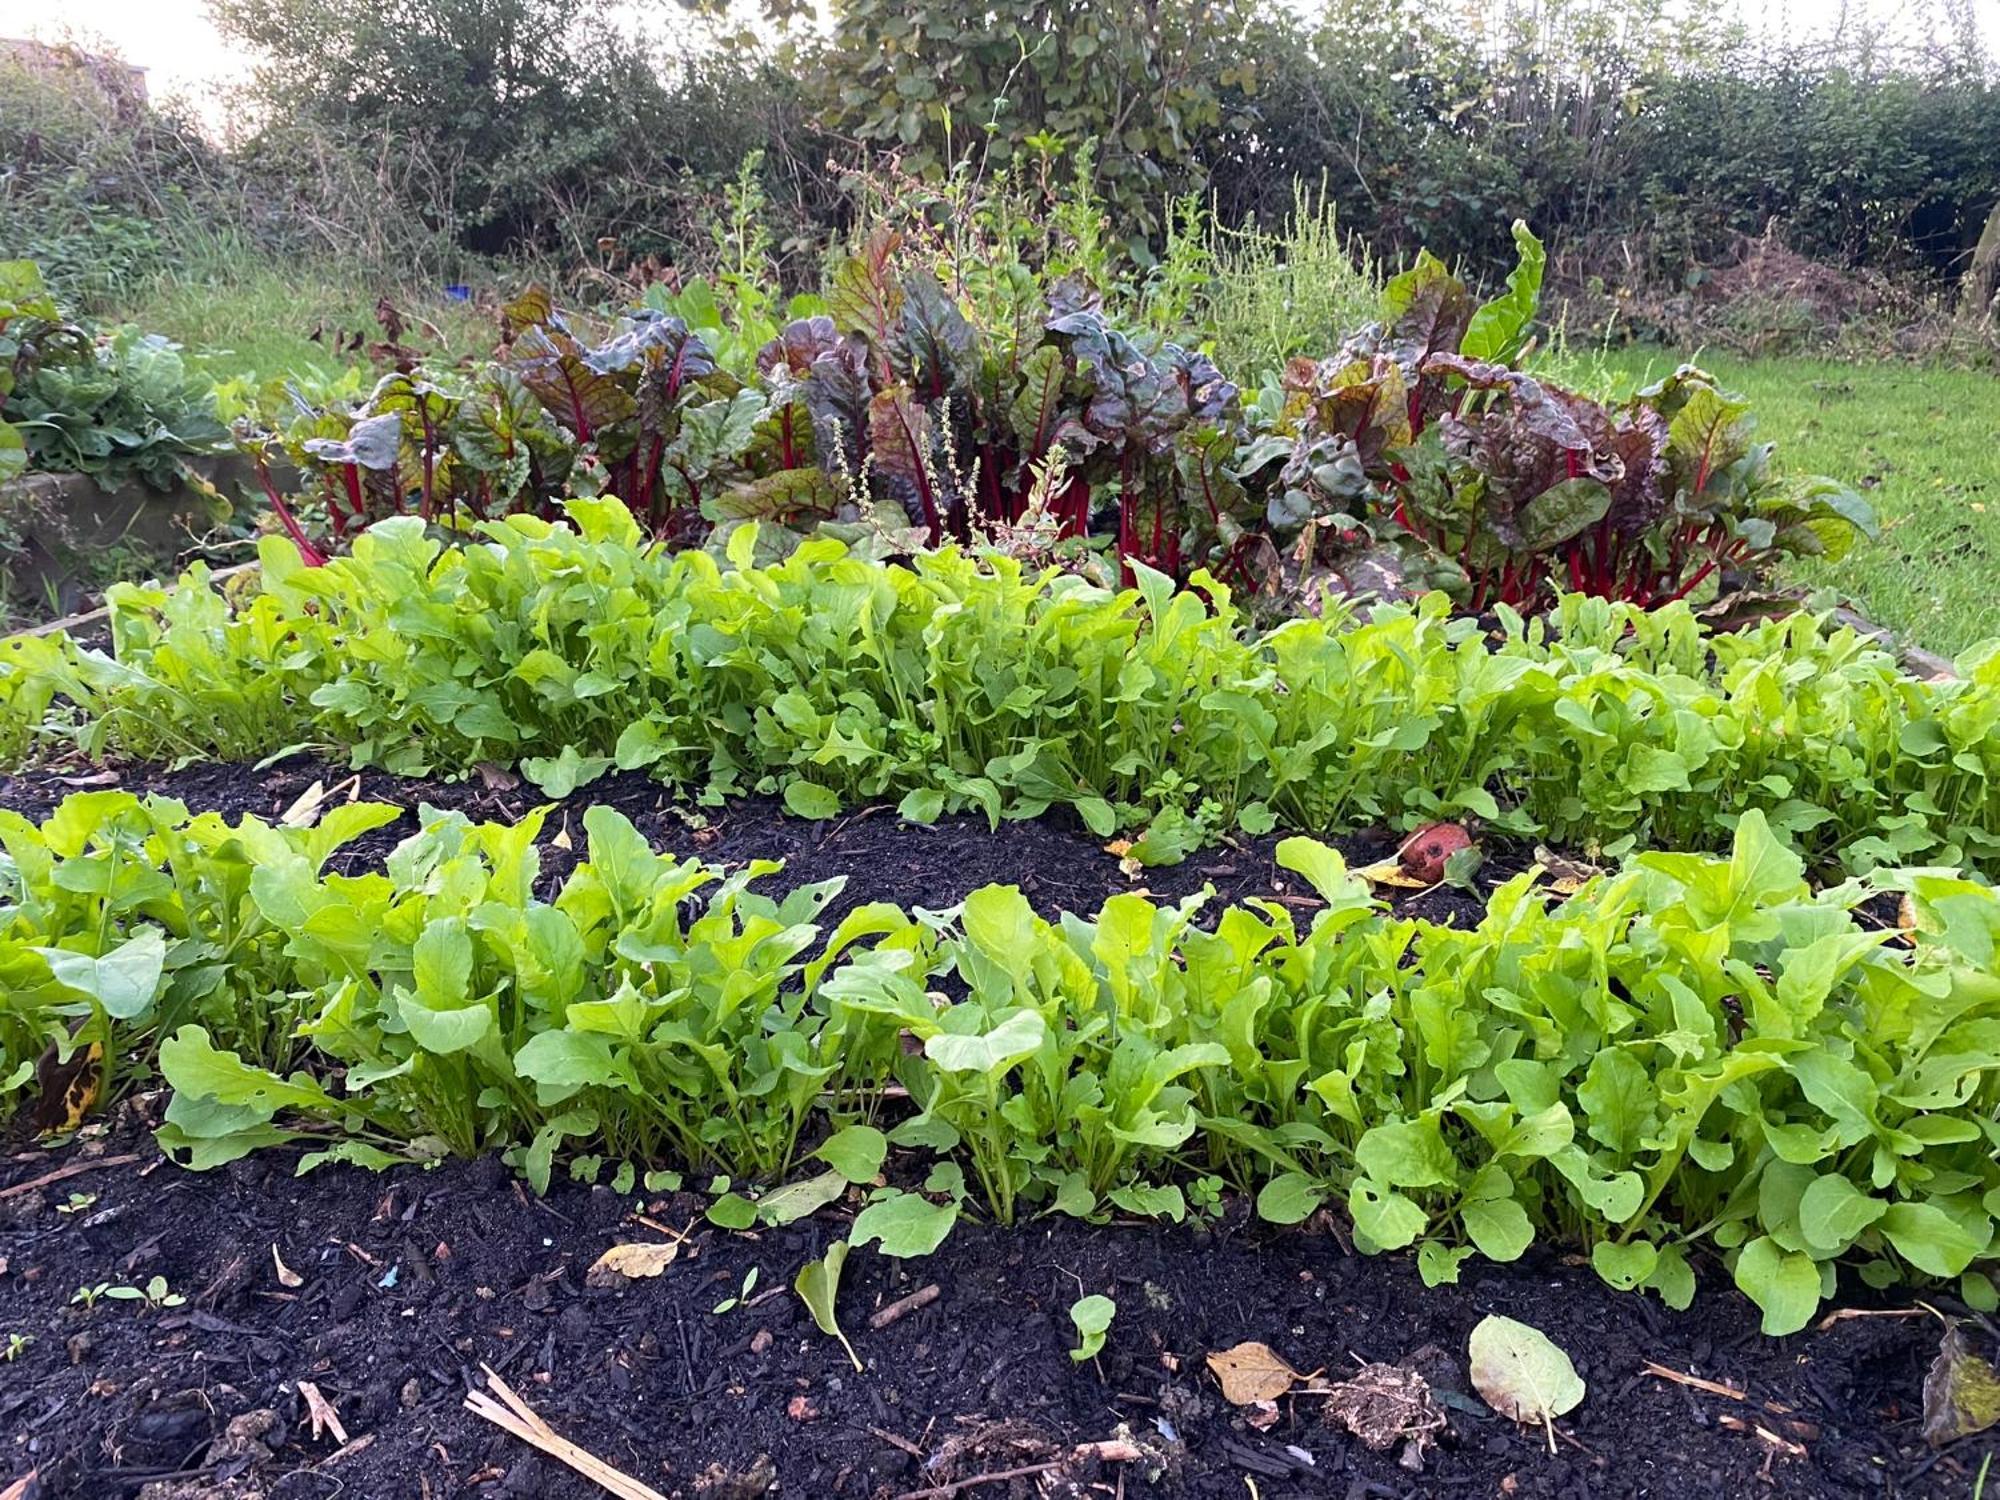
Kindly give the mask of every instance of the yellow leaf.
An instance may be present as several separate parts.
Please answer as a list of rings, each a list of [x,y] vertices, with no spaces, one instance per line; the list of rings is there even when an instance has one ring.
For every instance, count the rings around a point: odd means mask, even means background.
[[[1394,857],[1357,869],[1352,872],[1373,885],[1410,889],[1427,889],[1435,882],[1429,882],[1410,875],[1403,869],[1400,859]]]
[[[1229,1349],[1208,1354],[1207,1363],[1218,1379],[1225,1399],[1235,1405],[1244,1406],[1273,1401],[1290,1391],[1295,1383],[1304,1377],[1262,1342],[1246,1341]]]
[[[628,1243],[613,1246],[602,1254],[586,1273],[586,1285],[593,1288],[615,1287],[627,1280],[659,1276],[677,1257],[681,1245],[676,1241],[661,1243]]]

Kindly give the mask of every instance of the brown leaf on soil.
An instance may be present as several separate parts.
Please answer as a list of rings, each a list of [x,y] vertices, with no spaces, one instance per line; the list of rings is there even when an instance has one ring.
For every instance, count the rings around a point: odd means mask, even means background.
[[[587,1287],[599,1289],[618,1287],[633,1279],[657,1277],[677,1258],[681,1243],[674,1241],[663,1243],[638,1242],[616,1245],[605,1251],[586,1272],[585,1281]]]
[[[24,1113],[30,1129],[37,1134],[54,1134],[76,1129],[96,1105],[101,1091],[103,1076],[101,1044],[94,1041],[62,1058],[56,1045],[52,1043],[39,1057],[35,1071],[35,1101]]]
[[[1923,1387],[1924,1436],[1933,1448],[1940,1448],[1963,1437],[1985,1430],[2000,1422],[2000,1377],[1993,1365],[1973,1352],[1958,1324],[1947,1327],[1937,1355],[1926,1376]]]
[[[1262,1342],[1246,1341],[1228,1349],[1207,1354],[1207,1364],[1217,1377],[1225,1399],[1240,1406],[1272,1401],[1289,1392],[1303,1376]]]
[[[1362,1366],[1353,1377],[1327,1387],[1327,1417],[1341,1424],[1371,1450],[1382,1451],[1405,1439],[1408,1444],[1400,1460],[1403,1467],[1420,1472],[1425,1453],[1447,1421],[1433,1400],[1428,1383],[1418,1372],[1400,1365],[1373,1363]]]
[[[493,762],[484,761],[475,763],[474,770],[488,791],[503,792],[517,789],[520,785],[520,778],[510,770]]]

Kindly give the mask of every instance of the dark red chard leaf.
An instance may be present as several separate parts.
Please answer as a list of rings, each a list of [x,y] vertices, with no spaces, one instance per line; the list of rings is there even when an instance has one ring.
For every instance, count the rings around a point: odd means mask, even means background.
[[[1327,437],[1344,438],[1371,479],[1388,479],[1395,452],[1410,443],[1414,434],[1409,416],[1408,389],[1402,368],[1392,360],[1380,355],[1371,358],[1342,360],[1339,356],[1315,368],[1306,389],[1307,408],[1300,441],[1309,449]]]
[[[734,485],[712,500],[702,502],[702,513],[713,522],[755,520],[763,523],[793,528],[809,527],[821,521],[843,518],[843,512],[852,509],[832,477],[816,467],[780,471]]]
[[[866,342],[852,336],[844,336],[814,355],[804,387],[804,400],[815,427],[816,447],[823,464],[831,468],[844,464],[849,474],[859,476],[870,433],[870,401],[873,393]]]
[[[377,387],[369,402],[372,413],[397,416],[400,426],[400,455],[420,494],[420,514],[428,521],[442,509],[450,509],[452,448],[450,435],[455,425],[459,402],[435,386],[403,372],[387,376]]]
[[[344,439],[318,438],[308,439],[303,445],[305,451],[325,463],[336,465],[355,465],[374,472],[390,472],[396,469],[401,451],[403,428],[401,414],[391,411],[356,419]]]
[[[479,476],[466,498],[481,512],[504,511],[531,505],[537,497],[562,490],[574,461],[575,451],[525,386],[512,377],[496,369],[462,405],[453,443],[461,471]]]
[[[1441,380],[1425,373],[1425,362],[1435,355],[1457,353],[1476,310],[1472,295],[1445,265],[1424,250],[1413,267],[1390,280],[1383,292],[1388,321],[1380,347],[1403,368],[1408,386],[1408,418],[1413,429],[1418,429],[1441,413],[1447,404]]]
[[[1666,453],[1676,503],[1684,510],[1710,509],[1710,490],[1717,476],[1732,468],[1750,453],[1753,424],[1748,418],[1749,404],[1721,393],[1709,384],[1686,386],[1683,398],[1669,420]]]
[[[1467,401],[1465,415],[1446,415],[1439,424],[1443,450],[1459,466],[1452,485],[1455,505],[1476,516],[1476,524],[1504,553],[1541,552],[1566,541],[1603,518],[1611,503],[1609,484],[1622,478],[1622,466],[1612,447],[1611,421],[1600,406],[1503,366],[1434,354],[1423,365],[1426,376],[1452,375],[1486,398],[1477,404]]]
[[[544,325],[556,318],[552,295],[548,289],[538,284],[532,284],[502,307],[502,326],[510,339],[530,328]]]
[[[1134,457],[1164,453],[1188,417],[1188,398],[1174,369],[1153,359],[1138,343],[1105,322],[1100,312],[1082,310],[1052,318],[1048,330],[1063,341],[1089,394],[1081,417],[1067,417],[1057,437],[1073,452],[1086,454],[1105,446]]]
[[[1240,389],[1224,377],[1207,354],[1170,343],[1163,348],[1163,357],[1179,383],[1190,422],[1211,424],[1233,419],[1239,413]]]
[[[1456,353],[1476,310],[1473,298],[1462,282],[1440,261],[1427,251],[1421,251],[1414,266],[1389,280],[1384,289],[1384,306],[1389,316],[1388,341],[1394,347],[1410,351],[1408,362],[1416,366],[1435,353]]]
[[[1655,525],[1668,506],[1665,485],[1668,473],[1666,458],[1667,424],[1654,412],[1639,406],[1617,416],[1609,444],[1623,472],[1610,483],[1611,500],[1609,514],[1614,531],[1628,539],[1641,535]]]
[[[777,336],[760,348],[755,362],[760,373],[768,377],[781,368],[797,379],[807,379],[819,358],[838,349],[842,338],[831,316],[819,315],[811,318],[794,320],[786,324]]]
[[[889,333],[887,349],[891,370],[923,401],[934,401],[969,384],[976,368],[977,337],[954,300],[928,271],[918,270],[904,277],[901,284],[901,317]]]
[[[931,452],[932,433],[927,412],[913,400],[907,387],[897,385],[877,393],[869,402],[867,431],[876,470],[913,523],[924,526],[931,546],[942,541],[943,496],[938,495]]]
[[[863,336],[873,348],[880,372],[887,378],[887,355],[901,322],[902,292],[895,277],[893,262],[902,241],[900,233],[882,226],[874,231],[861,253],[847,258],[834,272],[827,299],[830,314],[841,331]]]
[[[643,308],[625,318],[619,330],[603,344],[586,351],[584,357],[592,369],[605,374],[623,373],[642,365],[661,365],[670,371],[675,384],[691,383],[715,372],[715,360],[705,341],[680,318]]]
[[[584,349],[558,318],[521,329],[502,354],[501,363],[524,384],[553,416],[570,428],[579,442],[593,442],[603,430],[633,418],[636,408],[633,396],[613,377],[594,369],[586,361]]]
[[[1024,461],[1038,461],[1048,450],[1062,421],[1066,369],[1060,349],[1046,345],[1035,350],[1023,363],[1021,386],[1006,409],[1008,430]]]

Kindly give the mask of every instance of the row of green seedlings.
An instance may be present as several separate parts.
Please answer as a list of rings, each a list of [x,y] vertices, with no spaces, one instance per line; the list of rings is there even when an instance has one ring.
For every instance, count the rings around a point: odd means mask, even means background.
[[[1113,591],[996,556],[941,552],[892,568],[815,541],[772,567],[650,547],[622,505],[572,501],[569,526],[520,517],[482,528],[482,545],[446,549],[412,520],[386,522],[358,540],[352,556],[307,570],[286,541],[266,542],[261,590],[233,604],[196,572],[179,590],[114,589],[111,659],[59,637],[0,641],[0,759],[19,762],[44,744],[147,759],[258,758],[305,742],[338,746],[357,763],[413,775],[489,762],[518,766],[547,796],[562,797],[614,769],[643,770],[709,798],[774,793],[807,818],[883,799],[917,822],[968,810],[996,821],[1065,806],[1101,836],[1132,829],[1141,863],[1169,863],[1231,830],[1324,832],[1473,815],[1506,832],[1619,854],[1634,847],[1717,849],[1742,814],[1757,809],[1820,869],[1926,864],[2000,869],[2000,642],[1966,656],[1959,679],[1919,682],[1867,639],[1800,617],[1735,634],[1706,631],[1685,604],[1651,612],[1572,595],[1546,620],[1501,613],[1504,632],[1490,640],[1439,596],[1359,617],[1340,607],[1257,633],[1217,585],[1182,591],[1143,569],[1134,588]]]
[[[1994,1217],[2000,1210],[2000,897],[1950,872],[1916,870],[1817,890],[1761,815],[1744,816],[1727,857],[1652,853],[1558,901],[1531,871],[1499,888],[1475,930],[1392,917],[1325,845],[1291,838],[1278,853],[1318,902],[1303,928],[1287,903],[1253,899],[1220,911],[1117,894],[1094,915],[1043,920],[1012,886],[986,886],[943,913],[864,903],[826,927],[837,880],[765,896],[768,862],[730,873],[658,852],[615,810],[587,812],[587,855],[547,901],[537,895],[541,814],[508,828],[432,813],[376,874],[325,874],[327,856],[392,809],[343,806],[314,829],[280,829],[102,791],[73,796],[41,827],[4,817],[0,1026],[20,1085],[42,1046],[98,1046],[128,1078],[154,1067],[174,1089],[161,1141],[195,1168],[281,1143],[309,1148],[299,1168],[502,1151],[542,1191],[561,1156],[724,1174],[740,1185],[710,1211],[725,1225],[796,1216],[860,1190],[854,1238],[906,1256],[934,1249],[960,1214],[1185,1217],[1237,1189],[1273,1224],[1300,1223],[1331,1204],[1365,1251],[1413,1248],[1427,1281],[1454,1281],[1469,1254],[1512,1261],[1537,1241],[1583,1249],[1608,1283],[1687,1303],[1699,1254],[1719,1255],[1775,1333],[1802,1328],[1847,1266],[1869,1284],[1954,1277],[1967,1303],[1991,1308]],[[1907,896],[1908,928],[1868,918],[1883,891]]]

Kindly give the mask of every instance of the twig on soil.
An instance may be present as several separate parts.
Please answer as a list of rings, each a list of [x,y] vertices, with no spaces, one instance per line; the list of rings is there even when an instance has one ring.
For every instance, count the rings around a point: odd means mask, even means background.
[[[296,1382],[296,1388],[307,1405],[313,1438],[318,1439],[323,1431],[329,1432],[338,1444],[345,1448],[350,1440],[336,1409],[325,1397],[314,1382],[301,1380]]]
[[[93,1170],[132,1163],[141,1159],[138,1154],[132,1153],[73,1162],[32,1179],[0,1190],[0,1200],[6,1200]],[[0,1500],[6,1500],[6,1495],[0,1492]]]
[[[878,1331],[891,1325],[910,1313],[936,1302],[941,1294],[941,1287],[933,1282],[883,1307],[869,1317],[869,1328]]]
[[[483,1390],[470,1391],[464,1399],[464,1408],[506,1430],[584,1476],[621,1500],[666,1500],[659,1492],[617,1469],[557,1434],[488,1366],[482,1365],[489,1385],[500,1400]]]
[[[1772,1450],[1797,1458],[1808,1457],[1808,1451],[1803,1445],[1787,1439],[1759,1424],[1749,1422],[1729,1414],[1723,1414],[1717,1417],[1718,1424],[1728,1429],[1752,1433]]]
[[[1867,1309],[1845,1308],[1835,1310],[1815,1326],[1815,1331],[1824,1332],[1840,1322],[1850,1319],[1886,1317],[1891,1318],[1919,1316],[1927,1314],[1937,1316],[1936,1310],[1925,1304],[1920,1304],[1908,1308],[1886,1309]]]
[[[38,1482],[38,1470],[30,1470],[29,1472],[8,1486],[5,1491],[0,1491],[0,1500],[25,1500]]]
[[[1649,1360],[1644,1363],[1643,1369],[1648,1374],[1715,1395],[1738,1401],[1747,1400],[1746,1392],[1730,1386],[1679,1372]]]
[[[897,1434],[877,1426],[869,1425],[864,1429],[880,1440],[914,1458],[922,1460],[924,1451],[915,1443]]]
[[[949,1500],[966,1490],[981,1485],[1028,1477],[1057,1470],[1063,1466],[1062,1459],[1008,1469],[985,1472],[943,1485],[904,1493],[899,1500]]]

